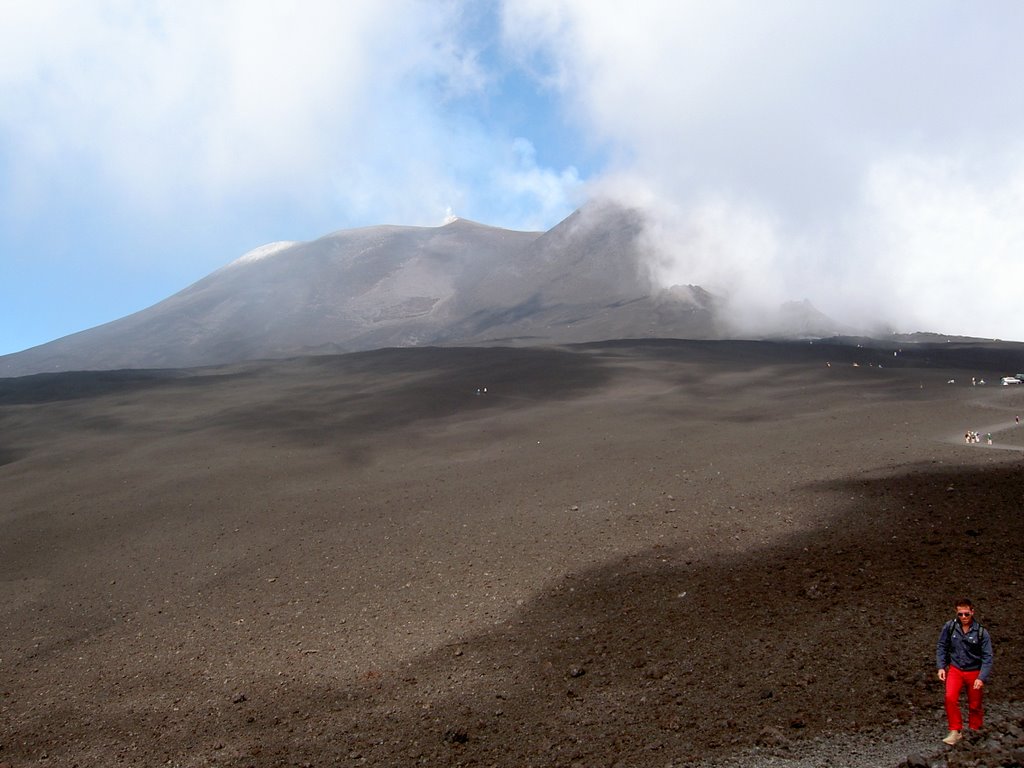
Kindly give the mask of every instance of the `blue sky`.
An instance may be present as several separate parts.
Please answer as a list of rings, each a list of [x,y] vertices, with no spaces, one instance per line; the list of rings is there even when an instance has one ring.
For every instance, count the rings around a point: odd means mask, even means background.
[[[828,3],[809,0],[685,2],[576,0],[296,2],[234,0],[173,2],[0,0],[0,355],[113,320],[157,302],[259,245],[276,240],[308,240],[338,229],[381,223],[439,226],[449,213],[507,228],[548,229],[592,196],[610,197],[648,210],[651,269],[665,283],[698,283],[726,294],[754,328],[761,311],[781,301],[806,299],[841,320],[1024,340],[1024,98],[1024,4],[1009,0]]]

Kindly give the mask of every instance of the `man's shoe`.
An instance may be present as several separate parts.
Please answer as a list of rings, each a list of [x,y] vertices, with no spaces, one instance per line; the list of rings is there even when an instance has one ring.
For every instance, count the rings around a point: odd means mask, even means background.
[[[948,735],[941,740],[946,744],[952,746],[958,743],[962,739],[962,735],[961,731],[951,730]]]

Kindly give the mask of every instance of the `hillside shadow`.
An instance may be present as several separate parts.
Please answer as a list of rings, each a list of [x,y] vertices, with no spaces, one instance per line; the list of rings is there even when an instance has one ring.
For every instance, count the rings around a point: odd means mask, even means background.
[[[1018,468],[942,473],[922,468],[898,477],[846,481],[815,486],[817,492],[855,500],[834,525],[746,555],[705,561],[676,548],[655,548],[607,566],[575,574],[523,609],[507,626],[466,639],[423,657],[410,668],[388,672],[331,696],[332,705],[345,714],[347,739],[375,764],[388,765],[397,756],[375,739],[418,745],[430,762],[457,759],[489,765],[586,764],[660,765],[756,744],[782,750],[791,739],[833,731],[853,731],[939,709],[941,696],[933,671],[935,637],[956,596],[967,593],[981,605],[980,616],[998,642],[998,681],[990,697],[1024,699],[1023,609],[1015,596],[1024,570],[1020,564],[1022,475]]]
[[[429,372],[437,381],[430,393],[441,396],[437,407],[443,411],[447,393],[462,392],[473,380],[496,390],[507,384],[522,388],[529,374],[540,373],[521,395],[543,397],[601,382],[588,381],[588,376],[598,368],[595,361],[578,359],[601,356],[660,362],[719,365],[739,371],[766,366],[834,362],[840,365],[859,365],[892,368],[933,368],[1004,372],[1024,369],[1024,345],[1007,343],[931,344],[901,345],[874,340],[830,340],[806,341],[650,339],[594,341],[560,347],[542,346],[508,347],[401,347],[354,353],[241,363],[228,366],[187,369],[136,369],[47,373],[0,379],[0,405],[34,404],[130,393],[165,386],[201,387],[258,378],[283,368],[303,366],[328,376],[351,375],[397,377]]]
[[[244,654],[230,664],[246,681],[246,697],[208,717],[201,711],[183,711],[168,722],[166,707],[154,706],[197,684],[191,675],[217,659],[183,660],[180,675],[156,664],[150,678],[133,681],[132,723],[124,724],[125,707],[77,712],[73,702],[31,715],[34,731],[73,750],[130,739],[124,732],[188,734],[166,742],[167,758],[189,764],[215,743],[217,766],[347,765],[640,766],[682,765],[758,745],[768,753],[784,755],[794,741],[831,732],[853,733],[934,713],[939,737],[941,694],[933,669],[935,639],[957,596],[971,596],[996,643],[996,672],[987,695],[990,702],[1024,700],[1024,608],[1017,596],[1024,574],[1020,556],[1024,535],[1024,472],[1018,465],[953,470],[929,463],[892,475],[864,476],[803,487],[835,513],[826,527],[794,534],[779,543],[717,557],[681,545],[661,546],[570,574],[510,614],[505,622],[404,662],[382,657],[372,671],[342,686],[326,682],[328,666],[283,686],[278,671]],[[17,762],[23,736],[7,732],[8,759]],[[89,732],[72,730],[87,721]]]
[[[988,701],[1024,700],[1024,607],[1019,603],[1022,476],[1018,467],[956,471],[919,467],[898,476],[854,479],[810,486],[843,512],[827,528],[796,534],[780,544],[726,557],[704,557],[677,547],[658,547],[568,576],[501,624],[397,666],[384,657],[377,668],[347,686],[312,685],[297,693],[282,694],[279,677],[257,670],[246,701],[212,722],[193,722],[196,740],[229,743],[217,762],[224,766],[302,764],[548,766],[678,766],[758,745],[767,754],[786,755],[794,740],[835,732],[855,733],[941,711],[941,693],[933,671],[935,639],[956,595],[971,595],[996,642],[998,666]],[[155,692],[167,681],[153,680]]]
[[[19,452],[12,449],[0,447],[0,466],[2,466],[13,463],[21,458],[24,454],[24,452]]]
[[[797,340],[766,339],[762,340],[711,340],[647,339],[613,340],[573,345],[573,348],[617,351],[623,354],[640,353],[649,358],[661,360],[716,363],[748,368],[779,364],[805,364],[830,362],[839,366],[851,366],[855,363],[861,366],[898,369],[913,368],[935,370],[963,370],[994,375],[1024,369],[1024,344],[1007,342],[917,343],[902,343],[878,339],[837,337],[831,339]],[[998,384],[994,377],[990,383]]]
[[[35,404],[87,398],[116,393],[139,391],[161,385],[175,378],[174,373],[159,371],[100,371],[96,372],[77,372],[45,373],[13,378],[0,378],[0,405],[12,405]]]
[[[205,425],[243,432],[263,432],[305,443],[360,439],[426,422],[490,412],[514,410],[573,397],[605,385],[614,372],[597,358],[553,348],[417,348],[384,350],[333,357],[312,358],[289,362],[288,378],[265,398],[247,398],[246,404],[227,408],[206,420]]]

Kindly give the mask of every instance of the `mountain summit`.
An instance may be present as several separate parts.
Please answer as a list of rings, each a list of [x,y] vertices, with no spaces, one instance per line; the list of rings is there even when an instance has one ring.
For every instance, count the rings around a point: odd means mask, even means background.
[[[276,242],[257,248],[174,295],[140,312],[0,359],[0,377],[49,371],[187,367],[228,363],[251,359],[351,352],[390,346],[562,343],[637,337],[719,338],[728,335],[717,298],[698,287],[655,288],[645,269],[642,213],[610,204],[589,204],[547,232],[510,231],[457,218],[439,227],[376,226],[339,231],[310,242]],[[809,326],[801,314],[799,335],[833,333],[823,315]]]

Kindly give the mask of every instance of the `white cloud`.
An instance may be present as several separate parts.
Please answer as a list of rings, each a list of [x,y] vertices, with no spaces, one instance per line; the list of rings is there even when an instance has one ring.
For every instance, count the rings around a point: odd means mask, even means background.
[[[462,173],[477,174],[506,162],[514,137],[462,118],[449,106],[486,88],[490,76],[479,61],[479,41],[466,40],[460,3],[395,0],[361,3],[222,0],[142,3],[122,0],[93,3],[7,3],[0,7],[0,134],[5,135],[2,151],[12,168],[7,196],[22,198],[35,183],[37,208],[45,206],[54,186],[84,184],[112,195],[120,203],[155,214],[190,198],[215,206],[241,200],[280,200],[292,205],[338,209],[338,220],[350,220],[354,213],[420,224],[457,197],[475,197]],[[547,189],[521,189],[516,193],[538,200],[516,199],[509,206],[533,211],[550,206]],[[501,201],[492,195],[490,212],[501,210]],[[483,155],[470,157],[459,140]]]
[[[1015,98],[1024,66],[1024,5],[1006,0],[978,8],[949,0],[839,4],[813,0],[696,2],[638,0],[627,7],[606,0],[506,0],[506,43],[573,107],[578,124],[590,126],[596,141],[607,143],[615,162],[601,189],[605,194],[648,207],[656,216],[651,235],[663,260],[654,269],[672,283],[722,282],[747,305],[808,297],[824,310],[860,321],[1024,338],[1013,295],[981,275],[997,273],[1015,285],[1023,279],[1018,222],[1024,220],[1018,173],[998,169],[1019,166],[1019,137],[1024,134],[1024,100]]]
[[[915,322],[918,328],[954,328],[965,334],[1024,339],[1024,319],[1018,309],[1024,283],[1024,152],[1007,152],[999,156],[1000,168],[996,171],[974,157],[962,157],[908,155],[886,159],[873,165],[866,176],[860,234],[856,238],[858,262],[871,279],[867,282],[888,307],[878,309]]]
[[[19,38],[33,41],[13,53],[3,91],[15,97],[6,128],[18,132],[25,146],[41,149],[39,136],[50,151],[82,157],[134,193],[161,195],[180,185],[215,196],[237,186],[305,179],[341,147],[357,138],[386,94],[423,67],[427,76],[441,76],[429,36],[444,27],[444,20],[417,4],[405,2],[355,3],[251,3],[227,2],[52,4],[33,18],[29,27],[7,26],[0,48]],[[419,24],[427,31],[421,42]]]
[[[571,166],[559,171],[537,165],[535,148],[527,139],[520,137],[513,141],[509,160],[496,170],[493,185],[509,199],[529,201],[531,210],[522,209],[519,216],[524,228],[536,230],[547,229],[567,211],[577,207],[582,203],[583,185],[575,168]]]
[[[776,301],[806,298],[842,318],[1024,338],[1014,290],[1021,281],[1023,99],[1016,98],[1024,66],[1024,3],[992,0],[980,8],[954,0],[824,3],[814,0],[659,0],[504,0],[500,7],[504,48],[480,36],[480,6],[454,0],[305,1],[37,0],[0,5],[0,222],[51,217],[72,229],[62,205],[73,198],[102,202],[77,208],[79,217],[110,209],[113,225],[140,217],[136,238],[162,217],[165,232],[203,214],[237,225],[254,211],[299,211],[326,228],[369,223],[437,224],[449,209],[456,215],[508,227],[547,228],[590,192],[648,206],[656,215],[650,236],[661,259],[653,268],[668,282],[711,284],[754,313]],[[597,182],[567,161],[553,161],[543,138],[490,119],[496,84],[511,71],[505,55],[536,77],[538,87],[560,95],[565,112],[545,125],[572,124],[589,150],[599,146],[610,160]],[[320,231],[275,232],[266,239],[320,235]],[[139,251],[129,236],[121,250]]]

